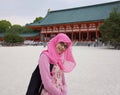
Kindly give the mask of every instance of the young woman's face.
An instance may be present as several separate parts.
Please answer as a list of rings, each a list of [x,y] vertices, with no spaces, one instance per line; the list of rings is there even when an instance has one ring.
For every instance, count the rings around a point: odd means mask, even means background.
[[[59,42],[56,46],[56,49],[59,54],[62,54],[68,47],[67,43],[63,42]]]

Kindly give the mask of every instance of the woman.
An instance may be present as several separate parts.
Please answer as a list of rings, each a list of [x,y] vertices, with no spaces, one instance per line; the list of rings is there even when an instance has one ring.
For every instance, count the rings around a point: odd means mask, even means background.
[[[64,75],[64,72],[68,73],[68,72],[72,71],[76,64],[71,51],[72,43],[68,36],[65,34],[61,33],[57,35],[49,41],[48,45],[47,50],[44,50],[40,56],[39,59],[39,65],[41,77],[44,87],[42,90],[41,95],[67,95],[66,83]],[[50,70],[50,64],[53,64],[53,67],[51,73]]]

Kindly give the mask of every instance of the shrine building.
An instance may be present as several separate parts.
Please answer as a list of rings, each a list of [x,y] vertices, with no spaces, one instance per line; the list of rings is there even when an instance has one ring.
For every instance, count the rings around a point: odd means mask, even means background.
[[[71,39],[73,41],[84,42],[95,41],[95,40],[100,38],[101,36],[99,29],[99,26],[103,24],[105,19],[109,17],[110,11],[111,13],[113,9],[116,8],[119,10],[120,10],[120,1],[113,1],[115,2],[110,2],[106,3],[93,5],[80,7],[74,8],[64,9],[60,10],[56,10],[52,11],[48,10],[48,12],[46,16],[41,20],[35,23],[29,24],[25,27],[33,28],[31,29],[39,30],[40,32],[40,40],[43,41],[49,41],[49,39],[59,33],[64,33],[68,35]]]

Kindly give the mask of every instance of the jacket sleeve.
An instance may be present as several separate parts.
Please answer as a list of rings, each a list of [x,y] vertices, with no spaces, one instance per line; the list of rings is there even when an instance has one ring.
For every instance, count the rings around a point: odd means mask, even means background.
[[[63,90],[61,92],[61,90],[56,88],[52,82],[52,78],[50,74],[50,64],[48,63],[50,63],[48,58],[45,54],[41,54],[39,58],[39,62],[38,60],[40,70],[41,78],[44,85],[44,87],[48,92],[49,94],[54,95],[66,95],[66,86],[67,85],[63,86]],[[65,80],[63,80],[64,82],[65,85]]]

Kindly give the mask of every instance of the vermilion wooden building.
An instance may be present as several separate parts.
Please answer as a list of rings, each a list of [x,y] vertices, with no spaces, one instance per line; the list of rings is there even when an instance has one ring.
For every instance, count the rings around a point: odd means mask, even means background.
[[[105,20],[108,16],[109,18],[109,14],[114,8],[118,8],[116,9],[120,10],[120,1],[114,1],[116,2],[111,2],[107,3],[94,5],[81,7],[67,9],[51,11],[49,10],[45,18],[42,20],[38,22],[31,24],[27,25],[27,27],[35,29],[40,31],[40,35],[41,41],[47,41],[52,37],[59,33],[65,33],[70,37],[72,41],[79,41],[83,42],[87,41],[94,41],[100,37],[101,37],[99,29],[99,26],[104,23],[104,18]]]

